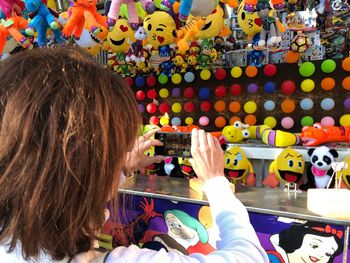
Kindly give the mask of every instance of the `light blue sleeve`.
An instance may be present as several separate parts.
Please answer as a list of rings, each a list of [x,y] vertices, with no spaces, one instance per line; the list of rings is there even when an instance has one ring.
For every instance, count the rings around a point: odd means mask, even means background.
[[[197,253],[192,254],[188,256],[183,255],[172,252],[167,252],[163,249],[159,251],[155,251],[147,249],[141,249],[134,245],[127,247],[118,247],[111,252],[105,262],[108,263],[132,262],[145,263],[164,263],[168,262],[175,263],[230,263],[238,262],[245,263],[259,263],[261,262],[268,263],[269,261],[265,251],[261,246],[259,241],[253,228],[249,221],[248,212],[241,202],[236,198],[232,191],[226,178],[222,177],[214,177],[204,184],[204,190],[207,196],[211,209],[212,216],[219,228],[221,240],[217,242],[217,251],[213,252],[208,255],[204,255]]]

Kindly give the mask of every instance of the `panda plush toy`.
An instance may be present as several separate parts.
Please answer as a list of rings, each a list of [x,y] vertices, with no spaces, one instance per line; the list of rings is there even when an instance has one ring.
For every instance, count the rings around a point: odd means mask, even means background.
[[[310,188],[326,188],[333,173],[333,170],[331,164],[336,161],[337,156],[338,158],[338,153],[335,149],[331,149],[325,146],[323,146],[316,148],[311,148],[307,151],[310,158],[310,163],[307,169],[307,182],[299,187],[300,189],[305,191]],[[334,180],[332,180],[330,187],[334,187]]]

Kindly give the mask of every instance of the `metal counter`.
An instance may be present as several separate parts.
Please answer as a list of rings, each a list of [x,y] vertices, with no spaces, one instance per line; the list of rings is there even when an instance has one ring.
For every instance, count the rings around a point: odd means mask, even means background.
[[[296,199],[291,192],[290,195],[282,189],[278,188],[274,189],[259,187],[236,186],[236,196],[246,207],[248,211],[279,216],[296,219],[337,224],[339,225],[350,226],[350,221],[346,220],[339,220],[320,216],[310,212],[307,208],[307,196],[306,192],[298,193]],[[171,200],[173,201],[195,203],[209,205],[205,195],[200,194],[190,188],[188,180],[181,178],[173,178],[157,176],[146,176],[136,175],[128,180],[119,190],[120,193],[145,196]]]

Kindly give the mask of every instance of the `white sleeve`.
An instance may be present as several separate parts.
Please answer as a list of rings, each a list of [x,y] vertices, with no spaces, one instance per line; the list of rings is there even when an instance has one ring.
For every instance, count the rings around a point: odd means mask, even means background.
[[[265,251],[261,246],[254,230],[249,221],[248,212],[241,202],[236,198],[229,186],[228,180],[223,177],[215,177],[206,182],[204,186],[204,190],[207,196],[211,209],[212,216],[219,228],[221,240],[217,242],[217,250],[208,255],[204,255],[197,253],[192,254],[188,256],[177,254],[173,252],[167,252],[163,249],[157,251],[146,249],[141,249],[134,245],[127,247],[118,247],[111,252],[106,259],[105,263],[125,263],[129,262],[148,263],[164,263],[168,262],[177,263],[213,263],[211,262],[219,263],[223,262],[232,263],[236,262],[251,263],[269,262]]]

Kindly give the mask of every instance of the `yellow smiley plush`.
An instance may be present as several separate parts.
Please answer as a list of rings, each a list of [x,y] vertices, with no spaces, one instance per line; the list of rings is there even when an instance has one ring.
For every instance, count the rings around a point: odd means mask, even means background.
[[[163,11],[157,11],[147,16],[144,21],[144,28],[147,33],[148,37],[148,43],[152,45],[156,50],[160,46],[168,45],[174,42],[176,35],[176,25],[174,20],[171,15]]]
[[[121,19],[118,19],[112,31],[108,33],[107,40],[106,42],[108,46],[107,49],[111,49],[114,53],[121,52],[126,52],[129,50],[130,46],[128,40],[135,43],[134,32],[129,25],[128,21],[125,19],[119,18]]]
[[[228,27],[224,24],[224,13],[223,9],[219,6],[217,6],[217,8],[210,15],[205,18],[205,21],[202,29],[194,36],[199,39],[204,38],[211,38],[216,36],[220,36],[224,37],[229,35],[231,32]]]
[[[256,11],[252,13],[249,12],[244,10],[244,5],[245,5],[244,1],[242,1],[238,8],[237,13],[237,21],[240,27],[244,33],[250,37],[254,36],[255,34],[260,33],[261,30],[262,20],[263,19],[259,18],[258,14]]]

